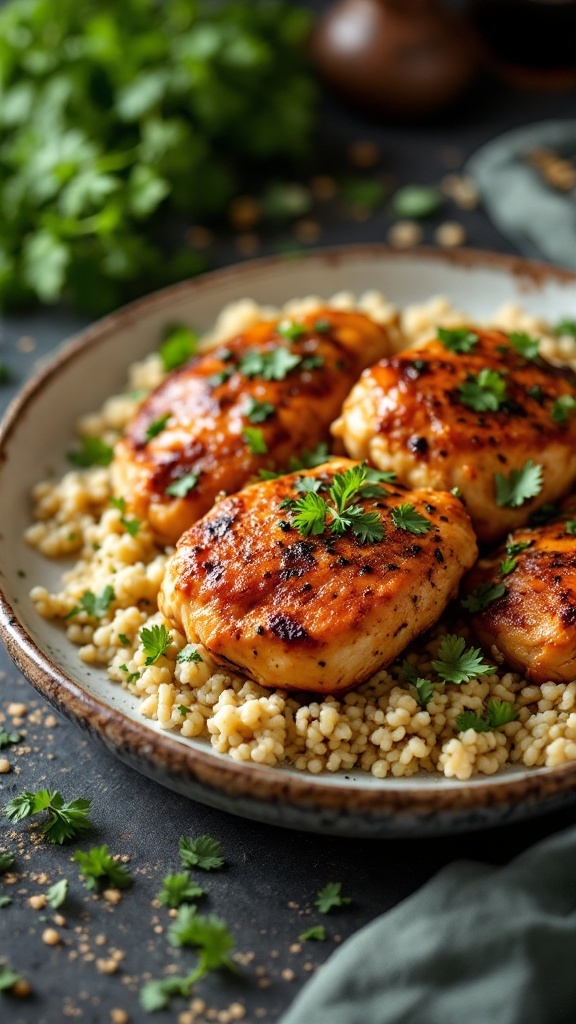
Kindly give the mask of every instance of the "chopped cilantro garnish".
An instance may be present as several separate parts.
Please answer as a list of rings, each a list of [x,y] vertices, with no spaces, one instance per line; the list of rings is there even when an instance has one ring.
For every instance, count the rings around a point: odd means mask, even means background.
[[[540,385],[534,385],[527,388],[527,395],[532,398],[540,404],[542,404],[544,398],[544,394],[542,389]]]
[[[126,531],[130,536],[135,537],[141,525],[141,521],[135,518],[129,520],[125,515],[127,505],[124,498],[109,497],[110,504],[121,512],[121,517],[120,521]]]
[[[183,325],[176,325],[168,329],[159,350],[164,370],[169,372],[185,363],[196,353],[199,339],[197,334],[189,328]]]
[[[227,368],[210,375],[207,379],[207,383],[212,387],[218,387],[226,383],[233,375],[236,369],[232,368]]]
[[[63,878],[54,884],[47,890],[46,897],[49,905],[54,909],[58,909],[65,902],[68,892],[68,880]]]
[[[299,941],[325,941],[327,937],[325,926],[321,925],[317,925],[311,927],[299,935]]]
[[[247,350],[240,359],[239,369],[247,377],[259,376],[268,381],[279,381],[284,380],[286,376],[302,362],[302,356],[292,352],[283,345],[278,345],[272,349],[261,352],[257,350]]]
[[[128,870],[125,865],[115,860],[109,853],[107,845],[103,844],[99,847],[94,847],[86,852],[77,850],[72,858],[79,866],[79,872],[83,876],[86,887],[91,890],[96,889],[98,883],[105,883],[119,889],[124,889],[132,885],[132,879]]]
[[[569,394],[565,394],[556,399],[551,411],[551,417],[554,422],[559,425],[564,425],[568,420],[570,413],[576,412],[576,398]]]
[[[210,971],[222,968],[235,969],[229,955],[234,946],[234,941],[225,922],[214,915],[204,916],[197,913],[196,907],[184,904],[179,909],[177,918],[168,930],[168,940],[175,947],[188,946],[193,947],[199,958],[198,966],[191,976],[193,981],[200,980]]]
[[[554,329],[554,333],[558,336],[570,336],[576,338],[576,320],[570,319],[564,319],[558,323]]]
[[[305,325],[297,321],[286,319],[276,324],[276,332],[289,341],[296,341],[308,332]]]
[[[165,489],[165,494],[175,497],[183,498],[195,488],[201,475],[201,470],[194,470],[172,481]]]
[[[314,321],[313,326],[313,330],[317,333],[326,333],[331,330],[332,325],[328,319],[323,318],[319,318]]]
[[[78,833],[89,827],[88,815],[92,800],[79,798],[69,802],[65,802],[60,792],[43,789],[36,792],[25,791],[6,806],[5,812],[10,822],[15,823],[41,812],[46,811],[49,817],[42,827],[42,833],[53,843],[61,844],[70,839],[75,838]]]
[[[313,449],[302,451],[299,456],[292,456],[289,461],[289,472],[295,472],[302,469],[311,469],[323,464],[329,460],[328,446],[325,442],[321,442]]]
[[[10,905],[12,902],[11,898],[7,896],[2,895],[1,897],[0,895],[0,909]]]
[[[128,637],[124,634],[118,634],[118,639],[119,639],[122,646],[130,646],[130,641]]]
[[[14,863],[14,858],[13,854],[9,851],[0,851],[0,874],[5,873]]]
[[[565,522],[565,530],[568,535],[576,535],[576,520],[572,519]]]
[[[530,541],[518,542],[512,542],[506,545],[506,550],[508,555],[512,558],[519,554],[523,551],[532,546],[533,542],[531,539]]]
[[[469,710],[463,712],[456,718],[456,725],[459,732],[464,732],[469,729],[479,732],[486,732],[503,726],[517,719],[517,714],[512,703],[493,699],[488,704],[486,716],[479,716],[476,712]]]
[[[501,597],[506,593],[506,586],[503,584],[493,584],[486,582],[476,587],[461,603],[464,608],[473,613],[479,612],[485,610],[488,606]]]
[[[179,844],[181,861],[184,868],[192,868],[197,867],[207,871],[221,869],[225,863],[220,842],[204,834],[196,839],[191,839],[181,836]]]
[[[86,590],[80,599],[79,605],[75,606],[64,618],[68,619],[73,617],[81,611],[85,611],[91,618],[103,618],[108,612],[111,604],[115,599],[115,593],[113,589],[110,585],[106,585],[98,595]]]
[[[434,694],[434,685],[429,679],[422,677],[417,677],[412,684],[416,691],[418,702],[423,709],[426,709]]]
[[[19,733],[14,731],[10,732],[4,731],[0,731],[0,749],[11,745],[15,745],[22,741],[22,737]]]
[[[510,557],[505,559],[500,562],[500,572],[502,576],[509,575],[517,566],[517,558]]]
[[[538,359],[540,339],[529,335],[523,332],[511,332],[508,336],[511,343],[517,352],[527,360],[533,360]]]
[[[295,482],[294,486],[298,492],[303,494],[312,492],[317,493],[325,487],[321,479],[310,477],[299,477]]]
[[[480,649],[466,648],[465,639],[454,634],[448,634],[443,638],[438,651],[438,658],[431,662],[433,668],[444,682],[450,682],[458,685],[467,682],[478,676],[494,672],[493,667],[483,662]]]
[[[169,411],[150,423],[145,432],[146,441],[150,441],[164,430],[168,422],[172,415],[171,411]]]
[[[332,909],[341,907],[351,903],[351,897],[346,897],[341,895],[342,883],[329,882],[318,893],[315,901],[315,905],[321,913],[325,914],[329,913]]]
[[[506,399],[506,380],[499,372],[484,367],[478,375],[469,374],[465,382],[459,386],[458,391],[461,403],[477,412],[498,411],[503,405]]]
[[[24,980],[22,976],[14,971],[4,962],[0,962],[0,992],[4,991],[9,992],[18,983]]]
[[[194,980],[191,974],[185,977],[171,975],[163,979],[156,979],[148,981],[144,984],[140,992],[140,1005],[145,1011],[150,1013],[169,1008],[172,996],[188,997]]]
[[[520,470],[512,469],[508,477],[498,473],[494,474],[495,494],[496,504],[500,507],[516,508],[521,506],[527,501],[539,494],[543,486],[542,473],[542,466],[528,459]]]
[[[324,363],[324,357],[320,355],[313,354],[308,356],[303,357],[301,365],[303,370],[312,370],[317,369],[323,367]]]
[[[70,462],[79,467],[85,468],[93,466],[108,466],[112,461],[114,452],[112,447],[104,443],[100,438],[86,435],[80,439],[80,450],[76,452],[68,452],[67,457]]]
[[[189,662],[198,663],[203,662],[203,659],[197,650],[191,644],[187,644],[178,654],[176,659],[177,663],[184,663]]]
[[[437,328],[437,337],[442,343],[447,350],[457,353],[469,353],[479,341],[478,335],[474,332],[465,327],[452,329],[442,328]]]
[[[178,708],[179,714],[183,717],[187,715],[190,710],[190,708],[184,705],[179,705]]]
[[[146,659],[145,664],[148,666],[154,664],[166,651],[171,643],[171,635],[167,628],[163,625],[157,625],[155,624],[148,628],[144,626],[140,632],[140,638]]]
[[[275,408],[270,402],[261,402],[254,397],[250,396],[244,413],[251,424],[256,424],[264,422],[275,414]]]
[[[432,522],[418,512],[412,504],[408,503],[404,503],[399,506],[390,510],[390,514],[395,526],[400,529],[405,530],[414,534],[426,534],[432,527]]]
[[[341,535],[349,528],[361,543],[380,541],[384,535],[384,527],[377,512],[365,512],[362,506],[350,504],[354,499],[365,497],[365,488],[370,487],[372,497],[377,486],[367,480],[367,466],[359,465],[334,476],[329,492],[331,503],[313,491],[306,492],[299,500],[287,499],[282,502],[280,507],[289,510],[293,516],[292,523],[303,536],[322,534],[327,528],[336,535]],[[380,487],[379,494],[386,494],[384,488]]]
[[[198,899],[204,895],[204,890],[191,879],[188,871],[167,875],[163,880],[163,886],[157,897],[160,904],[173,908],[177,908],[184,903],[191,903]]]
[[[261,429],[257,427],[245,427],[242,432],[242,437],[249,449],[251,453],[255,455],[264,454],[268,453],[268,448],[264,439],[263,433]]]

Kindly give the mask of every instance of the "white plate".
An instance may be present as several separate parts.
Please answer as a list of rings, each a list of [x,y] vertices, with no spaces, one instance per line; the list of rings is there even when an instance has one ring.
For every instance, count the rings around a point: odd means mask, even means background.
[[[270,823],[338,834],[374,836],[431,834],[496,824],[564,804],[576,795],[576,764],[554,769],[508,768],[493,778],[478,777],[464,783],[425,773],[408,778],[379,780],[364,772],[312,776],[290,769],[241,764],[214,752],[206,741],[185,739],[165,732],[138,714],[136,698],[108,680],[104,671],[85,666],[59,626],[37,616],[27,593],[37,583],[57,590],[62,568],[24,545],[22,531],[30,516],[30,489],[47,472],[63,473],[76,419],[124,386],[127,364],[156,348],[165,323],[181,320],[200,330],[209,329],[224,304],[248,296],[265,305],[311,294],[327,297],[342,289],[360,293],[376,288],[397,305],[420,302],[436,294],[447,295],[456,306],[485,319],[503,302],[519,302],[529,312],[555,321],[568,316],[576,319],[576,274],[516,258],[471,251],[445,252],[433,250],[393,251],[381,245],[319,251],[297,261],[268,258],[211,274],[154,294],[97,323],[63,348],[11,405],[0,430],[0,632],[15,663],[45,697],[127,763],[166,786],[213,806]]]

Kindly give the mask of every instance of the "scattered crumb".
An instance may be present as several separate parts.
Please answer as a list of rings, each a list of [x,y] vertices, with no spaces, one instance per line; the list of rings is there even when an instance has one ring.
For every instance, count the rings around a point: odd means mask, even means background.
[[[31,896],[28,901],[30,907],[35,910],[40,910],[47,906],[47,898],[45,894],[37,894]]]
[[[63,915],[59,914],[54,914],[54,922],[57,926],[61,927],[65,927],[67,923],[67,919]]]
[[[61,940],[61,936],[57,930],[53,928],[46,928],[42,934],[42,940],[46,945],[53,946],[60,944]]]
[[[122,897],[121,891],[117,889],[112,888],[104,890],[103,894],[103,898],[109,903],[113,905],[117,905],[121,901]]]
[[[20,979],[12,986],[11,993],[13,995],[20,998],[24,998],[28,997],[31,993],[31,987],[29,983],[26,979]]]
[[[229,1005],[228,1011],[232,1020],[240,1020],[244,1018],[246,1014],[246,1007],[240,1003],[236,1002]]]
[[[271,981],[270,983],[270,979],[265,977],[261,977],[258,981],[257,983],[259,988],[263,989],[266,988],[270,987]]]
[[[35,351],[36,347],[36,341],[33,337],[24,335],[19,338],[16,344],[17,349],[21,352],[25,353],[29,353]]]
[[[347,156],[348,160],[353,166],[364,169],[368,169],[377,165],[381,158],[381,151],[379,146],[375,143],[369,140],[358,140],[350,145],[347,150]]]
[[[99,934],[95,937],[94,941],[95,945],[100,946],[106,945],[107,941],[107,937],[103,934]]]
[[[290,968],[284,968],[281,973],[281,977],[286,981],[290,981],[294,980],[295,976],[295,971]]]
[[[110,1016],[111,1024],[128,1024],[129,1018],[128,1013],[124,1010],[120,1008],[113,1008],[110,1012]]]
[[[0,758],[0,774],[7,774],[12,770],[12,766],[8,759],[4,758]]]
[[[423,233],[422,227],[414,221],[408,220],[400,220],[391,226],[387,236],[390,244],[398,248],[408,248],[418,244],[422,241]]]
[[[466,236],[464,226],[456,222],[445,222],[439,225],[435,232],[435,239],[438,244],[443,247],[455,247],[463,244],[466,240]]]
[[[98,958],[96,961],[96,967],[99,972],[105,974],[114,974],[118,969],[118,964],[116,960],[112,958]]]
[[[292,953],[300,953],[302,950],[302,945],[299,943],[294,943],[290,945],[289,950]]]
[[[45,727],[50,729],[55,727],[59,724],[57,718],[53,715],[49,715],[45,718],[44,723]]]
[[[7,714],[13,717],[17,717],[21,718],[27,715],[28,711],[27,705],[23,703],[11,702],[13,703],[8,704],[7,710]]]
[[[479,202],[479,195],[473,180],[467,176],[455,174],[445,175],[441,182],[441,188],[444,194],[450,198],[462,209],[473,209],[477,207]]]

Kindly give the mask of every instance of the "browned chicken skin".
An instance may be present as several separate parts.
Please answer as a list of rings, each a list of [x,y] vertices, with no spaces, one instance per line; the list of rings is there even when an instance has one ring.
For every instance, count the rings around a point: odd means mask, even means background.
[[[169,376],[143,403],[117,446],[111,472],[115,493],[125,499],[136,516],[148,519],[161,541],[173,544],[185,530],[211,508],[218,493],[237,491],[262,468],[277,470],[287,467],[290,458],[329,439],[329,427],[362,369],[390,350],[386,330],[361,313],[319,309],[287,325],[296,325],[291,341],[277,331],[279,321],[262,322],[210,352],[198,356]],[[165,493],[186,476],[193,485],[182,497]],[[258,371],[258,357],[274,358],[274,354],[282,359],[278,373],[268,361],[267,369]],[[265,379],[273,372],[284,379]],[[267,451],[254,451],[265,446]]]
[[[361,543],[349,529],[339,537],[327,529],[319,535],[302,536],[281,504],[284,499],[302,497],[296,486],[302,476],[330,486],[335,475],[357,464],[342,458],[311,470],[252,485],[221,501],[183,536],[168,564],[159,598],[160,611],[191,641],[205,645],[216,662],[265,686],[330,693],[356,686],[394,658],[419,634],[435,623],[457,590],[462,575],[474,562],[478,551],[469,518],[460,500],[447,493],[412,491],[386,484],[385,493],[356,500],[366,510],[377,514],[385,529],[380,541]],[[416,535],[395,525],[390,511],[408,502],[428,521],[427,532]]]
[[[505,546],[479,561],[466,579],[466,593],[483,585],[505,586],[505,593],[471,617],[471,625],[481,644],[489,651],[496,647],[510,667],[525,674],[528,679],[539,684],[549,681],[568,682],[576,679],[576,535],[567,533],[566,522],[576,515],[576,500],[570,499],[560,520],[532,529],[518,529],[507,540],[517,565],[508,575],[502,575],[501,564],[511,557]],[[512,545],[528,544],[524,550],[514,552]]]
[[[394,470],[399,480],[410,487],[428,487],[441,490],[459,487],[479,539],[486,543],[497,542],[510,530],[526,523],[533,510],[566,494],[576,481],[576,416],[569,414],[561,425],[551,417],[555,401],[562,395],[576,396],[576,381],[571,371],[554,367],[543,360],[528,360],[518,353],[505,333],[471,328],[479,339],[468,354],[449,351],[439,340],[385,359],[364,372],[344,404],[342,416],[333,426],[333,433],[342,439],[350,457],[369,460],[381,470]],[[539,494],[519,507],[498,507],[495,498],[495,473],[508,477],[512,470],[521,470],[528,458],[542,466],[542,487]],[[496,370],[506,382],[505,402],[495,411],[475,411],[462,402],[460,388],[471,374],[476,379],[484,369]]]

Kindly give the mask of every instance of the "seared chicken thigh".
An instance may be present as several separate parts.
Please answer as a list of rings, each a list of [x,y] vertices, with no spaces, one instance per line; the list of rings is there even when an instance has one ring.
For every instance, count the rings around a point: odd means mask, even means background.
[[[362,478],[366,468],[342,458],[313,469],[254,484],[216,504],[209,513],[184,534],[168,564],[159,598],[160,611],[192,642],[202,644],[218,664],[255,680],[263,686],[330,693],[354,687],[391,661],[419,634],[435,623],[457,590],[462,575],[476,561],[477,546],[469,518],[461,502],[452,495],[422,490],[410,492],[395,485],[367,482],[355,489],[349,482]],[[311,510],[307,520],[302,508]]]
[[[571,499],[560,520],[532,529],[517,530],[509,537],[507,546],[480,560],[467,579],[468,606],[474,609],[478,604],[487,606],[472,615],[471,624],[480,642],[494,656],[500,651],[508,665],[536,683],[555,682],[568,682],[576,679],[576,521],[572,518],[576,513],[576,501]]]
[[[465,328],[443,332],[445,343],[438,340],[383,360],[364,372],[344,404],[341,418],[333,425],[333,433],[343,440],[347,453],[355,459],[368,459],[381,470],[394,470],[399,480],[408,486],[448,490],[458,487],[471,517],[477,536],[483,542],[498,542],[509,530],[524,524],[535,509],[564,495],[576,481],[576,416],[572,407],[576,398],[576,381],[571,371],[552,366],[536,355],[537,343],[525,335],[507,335],[502,332]]]
[[[142,404],[116,448],[111,474],[116,495],[123,497],[136,517],[147,518],[161,541],[172,543],[212,506],[217,495],[236,491],[261,469],[277,470],[287,468],[290,458],[329,439],[329,425],[340,410],[344,398],[362,369],[390,350],[386,330],[361,313],[320,309],[297,320],[262,322],[217,348],[198,356],[170,375]]]

